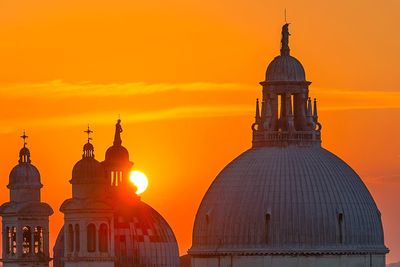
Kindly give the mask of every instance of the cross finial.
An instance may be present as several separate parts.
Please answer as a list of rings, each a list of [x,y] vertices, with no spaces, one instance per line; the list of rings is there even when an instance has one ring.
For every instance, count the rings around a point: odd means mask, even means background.
[[[87,138],[89,144],[91,142],[89,141],[93,139],[90,137],[91,132],[92,134],[93,132],[90,128],[88,124],[87,130],[83,131],[88,135],[88,140]]]
[[[24,129],[23,134],[24,135],[20,136],[23,140],[23,144],[25,148],[27,144],[26,140],[28,137],[26,134],[25,130]]]

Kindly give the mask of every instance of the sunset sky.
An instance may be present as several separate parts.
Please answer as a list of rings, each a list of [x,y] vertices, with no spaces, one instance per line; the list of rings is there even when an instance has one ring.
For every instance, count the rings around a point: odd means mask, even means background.
[[[143,1],[121,0],[88,0],[82,1],[60,0],[1,0],[0,5],[0,110],[1,116],[0,139],[0,203],[8,201],[8,174],[17,161],[22,142],[19,137],[26,128],[33,164],[40,169],[43,185],[42,200],[51,204],[56,213],[50,219],[51,249],[64,218],[58,210],[62,202],[71,196],[70,178],[73,166],[80,158],[86,136],[83,132],[89,123],[94,131],[93,140],[97,160],[103,160],[106,148],[112,144],[115,123],[120,113],[123,130],[123,144],[129,151],[135,169],[143,171],[149,177],[149,188],[140,198],[160,212],[172,226],[179,243],[180,254],[185,254],[191,243],[191,234],[196,210],[209,185],[221,169],[240,153],[251,146],[251,123],[254,117],[255,98],[262,96],[258,82],[263,81],[267,64],[279,53],[281,28],[286,7],[291,35],[291,54],[301,61],[306,70],[307,79],[312,81],[311,95],[318,97],[323,146],[338,155],[355,169],[371,191],[382,213],[386,245],[391,249],[386,262],[400,261],[400,87],[400,33],[400,1],[342,0],[333,1],[205,0],[155,0]]]

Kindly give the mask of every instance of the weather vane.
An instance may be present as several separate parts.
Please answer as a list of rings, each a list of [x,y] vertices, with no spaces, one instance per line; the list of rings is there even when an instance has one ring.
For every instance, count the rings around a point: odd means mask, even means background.
[[[89,144],[91,142],[89,141],[93,139],[90,137],[91,132],[92,134],[93,132],[90,128],[88,124],[87,130],[83,131],[88,135],[88,140],[87,138]]]
[[[23,140],[24,147],[26,147],[27,143],[26,140],[28,137],[26,134],[25,130],[24,129],[23,134],[24,135],[20,136]]]

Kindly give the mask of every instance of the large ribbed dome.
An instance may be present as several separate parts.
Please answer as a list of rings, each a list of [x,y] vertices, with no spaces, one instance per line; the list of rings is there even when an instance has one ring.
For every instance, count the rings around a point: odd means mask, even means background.
[[[266,72],[266,81],[295,81],[297,82],[302,81],[306,81],[305,73],[304,69],[302,65],[295,57],[288,55],[281,55],[276,57],[269,65]]]
[[[304,147],[291,146],[287,147],[264,147],[250,149],[228,164],[217,177],[204,197],[197,213],[193,233],[193,244],[190,254],[208,254],[229,252],[278,254],[293,253],[386,253],[387,249],[384,245],[382,225],[379,212],[369,192],[357,174],[342,160],[328,151],[318,146]]]

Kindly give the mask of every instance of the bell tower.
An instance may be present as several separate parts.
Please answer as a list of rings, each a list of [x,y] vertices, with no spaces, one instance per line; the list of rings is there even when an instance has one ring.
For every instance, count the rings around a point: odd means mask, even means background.
[[[9,176],[9,183],[7,186],[10,191],[10,201],[3,204],[0,208],[0,214],[2,217],[2,262],[4,267],[35,266],[48,267],[50,262],[49,249],[49,216],[53,214],[53,210],[48,204],[41,202],[40,190],[43,186],[40,181],[40,174],[37,168],[31,164],[30,152],[27,146],[26,140],[28,136],[24,132],[21,137],[24,141],[22,149],[20,151],[18,164],[12,170]]]

